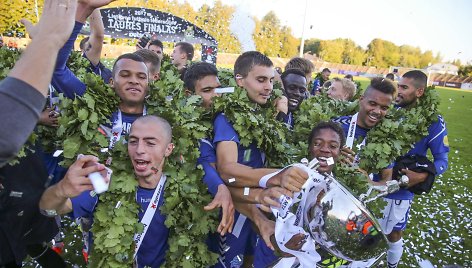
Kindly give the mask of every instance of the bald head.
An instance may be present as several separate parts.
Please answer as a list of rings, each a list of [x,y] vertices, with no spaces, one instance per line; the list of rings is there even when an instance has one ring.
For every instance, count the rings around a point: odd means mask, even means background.
[[[150,125],[157,126],[157,128],[152,128],[159,131],[161,133],[148,133],[151,134],[160,134],[164,137],[168,144],[169,143],[170,143],[172,139],[172,128],[168,121],[161,117],[153,115],[145,115],[135,120],[131,127],[130,132],[131,134],[133,131],[133,127],[138,124],[141,125],[152,126]]]

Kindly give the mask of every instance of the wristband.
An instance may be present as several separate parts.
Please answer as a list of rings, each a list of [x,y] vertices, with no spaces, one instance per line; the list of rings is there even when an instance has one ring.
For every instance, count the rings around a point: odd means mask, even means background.
[[[249,194],[250,188],[249,187],[245,187],[243,193],[244,196],[248,196]]]

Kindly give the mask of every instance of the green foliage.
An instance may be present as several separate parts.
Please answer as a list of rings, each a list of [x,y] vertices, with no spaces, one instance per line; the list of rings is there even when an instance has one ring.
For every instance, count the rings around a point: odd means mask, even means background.
[[[295,144],[292,145],[296,148],[297,156],[300,158],[307,157],[308,138],[312,128],[322,121],[328,121],[335,117],[354,114],[357,110],[358,106],[358,101],[350,102],[346,102],[329,98],[326,94],[321,94],[309,98],[303,101],[295,115],[296,120],[293,132]]]
[[[15,49],[10,49],[6,47],[1,47],[0,50],[0,80],[1,80],[5,79],[10,71],[13,67],[16,62],[19,58],[21,53],[19,50]]]
[[[223,68],[219,68],[218,71],[218,77],[222,87],[237,87],[237,84],[235,80],[234,79],[234,74],[232,69]]]
[[[128,267],[132,266],[135,247],[133,239],[135,233],[142,231],[142,224],[137,221],[137,213],[140,208],[135,199],[135,193],[137,186],[137,181],[134,176],[133,172],[133,168],[129,159],[125,145],[121,142],[117,142],[112,151],[112,159],[110,167],[113,171],[112,179],[109,190],[100,196],[100,200],[94,213],[94,223],[91,230],[94,236],[94,241],[90,258],[90,267]]]
[[[183,83],[179,78],[178,70],[166,60],[163,64],[164,77],[151,85],[150,96],[147,100],[148,113],[163,117],[172,125],[173,137],[175,147],[170,157],[166,160],[165,169],[168,179],[165,194],[165,202],[161,210],[166,216],[166,226],[170,229],[169,240],[169,251],[166,255],[166,267],[204,267],[216,263],[216,254],[209,253],[205,241],[207,234],[217,228],[217,214],[203,211],[203,207],[210,202],[211,198],[202,180],[204,173],[196,164],[199,153],[199,140],[208,136],[210,131],[211,122],[205,111],[201,106],[201,98],[195,95],[187,97],[183,91]]]
[[[459,67],[458,74],[462,76],[472,76],[472,65],[464,65]]]
[[[63,165],[68,166],[72,164],[78,154],[87,154],[98,155],[101,148],[107,148],[109,144],[108,138],[98,131],[100,125],[109,123],[109,119],[112,113],[118,109],[119,100],[113,89],[109,85],[105,84],[100,76],[88,72],[84,77],[84,81],[87,87],[86,93],[82,96],[77,96],[72,100],[61,95],[59,107],[61,112],[59,119],[59,127],[57,130],[57,136],[62,141],[64,158]]]
[[[410,109],[391,109],[385,119],[367,133],[367,143],[360,153],[360,160],[359,167],[370,173],[377,173],[391,163],[398,157],[407,153],[413,146],[418,141],[428,134],[428,127],[437,120],[438,112],[439,98],[437,92],[431,86],[425,90],[425,94],[418,100],[418,104],[414,107]]]
[[[72,51],[70,57],[69,57],[67,62],[67,66],[80,80],[84,80],[85,75],[87,72],[87,68],[91,67],[90,61],[83,57],[81,52],[79,51]]]
[[[271,104],[277,93],[273,95],[272,99],[268,101],[267,107],[263,107],[250,101],[245,90],[236,86],[235,92],[229,95],[225,95],[220,98],[215,99],[213,106],[215,114],[224,112],[225,115],[232,124],[239,135],[241,145],[248,146],[253,143],[266,154],[269,166],[275,167],[280,166],[285,166],[293,161],[291,149],[287,142],[288,128],[283,124],[275,119],[276,114],[276,110]]]

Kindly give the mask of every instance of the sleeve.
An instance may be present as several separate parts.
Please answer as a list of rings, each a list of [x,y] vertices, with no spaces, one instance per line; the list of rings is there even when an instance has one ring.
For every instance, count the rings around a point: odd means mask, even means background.
[[[51,83],[58,92],[63,93],[67,97],[73,99],[76,94],[80,96],[84,94],[86,89],[86,85],[79,80],[66,65],[68,59],[70,55],[74,45],[74,43],[84,24],[75,21],[75,25],[70,37],[64,45],[59,51],[55,69],[53,75]]]
[[[438,175],[442,174],[447,170],[448,166],[448,153],[450,149],[448,143],[447,130],[445,122],[442,116],[438,116],[438,121],[431,126],[429,130],[431,139],[428,142],[428,146],[434,159],[434,163],[436,168],[437,174]]]
[[[221,113],[217,115],[214,121],[214,136],[213,143],[215,144],[221,141],[233,141],[239,144],[239,136],[235,130],[232,125],[227,119],[225,115]]]
[[[438,116],[438,121],[431,125],[429,129],[429,136],[430,138],[428,142],[428,146],[430,149],[432,154],[448,153],[450,149],[449,148],[448,140],[447,135],[447,130],[445,122],[442,116]]]
[[[313,82],[313,87],[311,93],[313,95],[315,95],[315,92],[319,90],[318,89],[320,86],[320,81],[319,79],[315,79]]]
[[[218,191],[218,186],[225,183],[223,181],[213,166],[211,166],[209,162],[202,162],[201,164],[205,173],[203,179],[204,183],[206,184],[211,195],[214,197]]]
[[[73,208],[72,214],[73,218],[86,217],[92,217],[96,206],[98,202],[98,197],[97,195],[91,196],[91,191],[85,191],[78,196],[71,199],[72,205],[72,210]]]
[[[441,153],[439,154],[433,154],[435,168],[437,173],[436,174],[436,175],[440,175],[444,173],[447,170],[448,166],[448,153]]]
[[[216,154],[214,148],[210,142],[205,139],[200,139],[200,156],[197,163],[202,165],[204,171],[204,175],[203,180],[207,186],[210,193],[214,198],[218,190],[218,186],[224,183],[220,176],[210,163],[216,163]]]
[[[11,77],[6,77],[0,84],[0,113],[2,116],[0,132],[0,167],[15,155],[16,155],[32,132],[38,120],[40,113],[45,106],[46,98],[33,87],[21,80]]]

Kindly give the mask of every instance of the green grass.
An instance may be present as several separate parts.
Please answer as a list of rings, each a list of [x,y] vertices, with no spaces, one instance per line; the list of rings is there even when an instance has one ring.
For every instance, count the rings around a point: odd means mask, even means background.
[[[472,196],[472,182],[469,178],[469,174],[472,174],[472,155],[470,149],[472,145],[472,133],[468,124],[472,123],[472,92],[461,90],[453,90],[445,88],[437,88],[441,100],[440,111],[446,121],[450,146],[449,161],[449,169],[437,179],[433,189],[429,194],[415,198],[411,214],[411,218],[405,234],[406,250],[402,259],[405,263],[404,267],[416,266],[416,256],[430,260],[434,265],[441,267],[446,264],[455,264],[470,268],[472,264],[472,205],[470,201]]]

